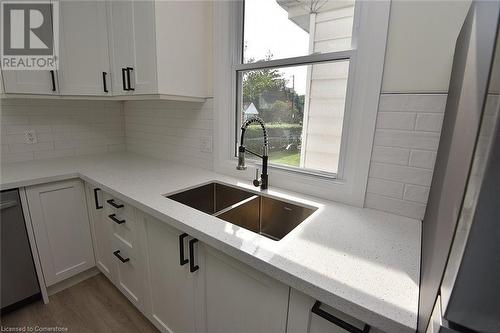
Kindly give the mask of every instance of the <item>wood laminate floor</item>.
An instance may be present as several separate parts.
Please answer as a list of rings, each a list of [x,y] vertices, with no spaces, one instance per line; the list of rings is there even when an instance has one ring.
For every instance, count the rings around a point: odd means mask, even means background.
[[[44,328],[51,328],[58,327],[63,329],[57,330],[51,332],[106,332],[129,333],[146,332],[159,332],[121,293],[103,275],[99,274],[50,297],[49,304],[45,305],[40,301],[26,306],[20,309],[5,315],[0,318],[3,333],[9,327],[27,327],[28,333],[31,326],[36,332],[36,326]]]

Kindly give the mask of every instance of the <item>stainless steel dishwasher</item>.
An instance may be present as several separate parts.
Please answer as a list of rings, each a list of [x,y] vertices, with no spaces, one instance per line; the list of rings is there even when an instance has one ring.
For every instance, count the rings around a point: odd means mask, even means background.
[[[1,286],[0,293],[0,299],[1,313],[7,313],[23,305],[41,298],[40,289],[34,264],[20,200],[19,191],[15,189],[0,192],[0,240],[1,238],[0,253],[0,282]]]

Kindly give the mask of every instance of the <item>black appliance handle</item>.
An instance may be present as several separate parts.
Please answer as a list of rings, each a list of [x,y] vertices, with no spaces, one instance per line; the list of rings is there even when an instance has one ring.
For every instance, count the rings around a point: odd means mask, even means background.
[[[198,270],[199,268],[199,266],[198,265],[194,265],[194,244],[199,241],[195,238],[194,238],[189,241],[189,258],[190,272],[192,273]]]
[[[319,316],[337,326],[349,332],[354,333],[368,333],[371,328],[367,323],[362,330],[325,311],[320,308],[322,303],[320,301],[316,301],[311,310],[311,312]]]
[[[122,208],[125,206],[122,204],[117,204],[114,199],[111,199],[107,200],[107,203],[114,207],[115,208]]]
[[[102,209],[103,207],[103,206],[99,204],[98,194],[99,193],[97,192],[101,190],[100,188],[94,188],[94,192],[95,208],[98,209]]]
[[[113,221],[118,224],[122,224],[126,222],[126,220],[120,220],[116,218],[116,214],[112,214],[107,216]]]
[[[127,263],[126,262],[130,261],[130,258],[123,258],[120,254],[120,250],[117,250],[112,253],[123,263]]]
[[[179,261],[181,266],[182,266],[188,263],[190,261],[184,257],[184,239],[189,235],[186,233],[182,233],[184,234],[179,235]]]

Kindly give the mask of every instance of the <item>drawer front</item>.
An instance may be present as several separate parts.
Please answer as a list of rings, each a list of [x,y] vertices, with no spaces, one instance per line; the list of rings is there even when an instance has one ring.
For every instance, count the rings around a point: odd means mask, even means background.
[[[112,226],[112,233],[117,235],[133,246],[135,245],[137,238],[137,231],[136,220],[134,214],[134,209],[131,205],[124,204],[106,193],[105,198],[105,214],[106,214],[105,218],[108,219]],[[120,208],[114,206],[124,206]]]
[[[142,275],[142,271],[143,264],[142,259],[135,248],[129,243],[115,234],[112,238],[112,253],[115,263],[116,271],[115,284],[133,304],[139,307],[142,301],[143,289],[141,284],[143,279]]]

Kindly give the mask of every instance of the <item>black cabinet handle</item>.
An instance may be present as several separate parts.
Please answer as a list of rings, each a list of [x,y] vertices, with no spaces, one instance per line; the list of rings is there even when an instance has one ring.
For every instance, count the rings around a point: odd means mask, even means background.
[[[189,261],[189,260],[184,258],[184,239],[189,235],[186,233],[182,233],[184,234],[179,235],[179,247],[180,265],[182,266],[188,263]]]
[[[371,328],[367,323],[362,330],[325,311],[320,309],[321,303],[320,301],[316,301],[311,310],[311,312],[319,316],[337,326],[349,332],[354,333],[368,333]]]
[[[120,250],[117,250],[112,253],[123,263],[127,263],[126,262],[130,261],[130,258],[123,258],[120,254]]]
[[[116,218],[116,214],[112,214],[107,216],[113,221],[118,224],[122,224],[126,222],[126,220],[120,220]]]
[[[134,70],[132,67],[128,67],[126,68],[127,72],[127,76],[128,90],[134,91],[136,89],[132,87],[131,83],[130,72]]]
[[[103,85],[103,89],[105,93],[108,93],[109,92],[107,88],[107,84],[106,80],[107,72],[102,72]]]
[[[127,68],[122,68],[122,81],[123,89],[124,91],[128,91],[129,90],[126,85],[126,78],[127,72]]]
[[[192,273],[198,270],[199,268],[199,266],[198,265],[194,265],[194,244],[199,241],[198,240],[194,238],[189,241],[189,256],[190,272]]]
[[[101,209],[104,207],[99,204],[98,193],[96,192],[100,191],[100,188],[94,188],[94,192],[95,206],[96,209]]]
[[[54,91],[55,93],[56,89],[55,76],[55,72],[54,70],[50,70],[52,85],[52,91]]]
[[[108,201],[107,199],[107,203],[116,208],[122,208],[125,206],[122,204],[117,204],[114,199],[109,199]]]

